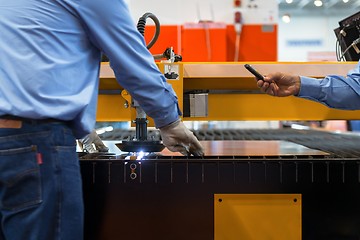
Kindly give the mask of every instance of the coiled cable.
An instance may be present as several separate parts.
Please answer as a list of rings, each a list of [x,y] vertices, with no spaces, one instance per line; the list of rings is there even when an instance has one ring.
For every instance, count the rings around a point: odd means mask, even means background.
[[[147,19],[148,18],[152,19],[155,24],[155,33],[153,37],[147,46],[147,49],[149,49],[154,45],[158,38],[160,33],[160,23],[157,17],[153,14],[149,12],[148,12],[143,15],[143,16],[139,18],[137,25],[137,28],[140,33],[144,36],[145,32],[145,28]]]

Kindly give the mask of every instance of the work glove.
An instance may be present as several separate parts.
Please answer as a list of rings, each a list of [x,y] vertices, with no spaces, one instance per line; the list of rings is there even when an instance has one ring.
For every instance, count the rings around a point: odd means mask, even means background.
[[[192,155],[197,156],[203,156],[204,152],[203,148],[200,143],[195,136],[184,124],[179,118],[178,120],[166,126],[159,128],[161,137],[164,145],[172,152],[179,152],[186,156]]]
[[[94,129],[93,131],[82,139],[79,140],[81,150],[89,153],[106,152],[108,152],[109,148],[104,145],[104,144]]]

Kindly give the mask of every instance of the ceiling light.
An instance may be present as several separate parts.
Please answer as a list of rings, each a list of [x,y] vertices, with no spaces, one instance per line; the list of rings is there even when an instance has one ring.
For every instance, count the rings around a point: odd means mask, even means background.
[[[349,2],[349,0],[343,0],[344,4],[345,3]]]
[[[320,7],[324,4],[323,3],[321,0],[315,0],[314,3],[315,6]]]
[[[284,14],[282,17],[282,21],[285,23],[289,23],[291,20],[291,18],[289,14]]]
[[[294,0],[286,0],[286,3],[291,4],[293,1]]]

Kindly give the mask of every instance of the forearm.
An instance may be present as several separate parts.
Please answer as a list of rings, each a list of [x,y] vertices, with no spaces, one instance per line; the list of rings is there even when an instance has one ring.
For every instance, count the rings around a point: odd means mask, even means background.
[[[347,78],[338,76],[328,76],[323,79],[317,79],[301,76],[301,85],[299,94],[296,96],[303,98],[322,103],[327,106],[333,108],[348,110],[356,110],[360,109],[360,98],[359,91],[360,87],[355,79],[348,77]]]

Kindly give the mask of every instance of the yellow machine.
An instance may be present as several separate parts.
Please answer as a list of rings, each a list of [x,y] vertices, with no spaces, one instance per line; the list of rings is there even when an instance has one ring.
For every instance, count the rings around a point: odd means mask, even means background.
[[[295,97],[281,98],[276,98],[260,93],[256,85],[254,78],[243,66],[244,63],[238,63],[174,63],[170,64],[164,63],[158,64],[161,71],[165,72],[167,68],[174,66],[178,69],[179,73],[178,79],[169,80],[178,95],[180,107],[183,110],[183,99],[184,93],[189,92],[195,95],[198,92],[207,94],[207,103],[204,112],[208,112],[206,116],[196,117],[196,112],[194,117],[184,117],[183,121],[232,121],[255,120],[344,120],[360,119],[360,111],[348,111],[332,109],[317,103]],[[113,72],[107,63],[103,63],[101,69],[100,78],[100,90],[97,119],[99,121],[129,121],[134,118],[129,108],[125,108],[127,100],[120,93],[122,89],[116,81]],[[353,62],[329,62],[295,63],[254,62],[250,64],[264,74],[277,71],[306,76],[321,78],[329,74],[334,74],[345,75],[357,64]],[[110,94],[106,94],[106,90],[120,90],[118,95]]]
[[[173,153],[163,152],[138,160],[110,154],[105,156],[87,155],[81,158],[86,216],[86,239],[134,239],[181,240],[185,239],[208,240],[261,240],[265,239],[288,240],[306,240],[359,239],[360,205],[360,150],[360,137],[315,131],[281,129],[258,131],[234,130],[230,132],[238,135],[223,141],[216,141],[216,136],[210,135],[211,139],[202,138],[204,147],[216,154],[206,154],[203,158],[180,156]],[[158,63],[159,68],[168,79],[177,93],[180,107],[184,114],[183,121],[307,120],[345,120],[360,119],[360,111],[348,111],[331,109],[321,104],[295,97],[278,98],[261,93],[257,87],[254,77],[243,67],[244,63]],[[107,63],[102,62],[97,121],[134,121],[136,113],[131,106],[131,97],[116,81],[112,70]],[[328,62],[294,63],[250,62],[262,75],[276,71],[319,78],[331,74],[345,75],[355,66],[355,62]],[[299,153],[294,152],[293,145],[311,147]],[[325,151],[317,155],[316,148]],[[239,153],[240,149],[246,149],[245,154]]]

